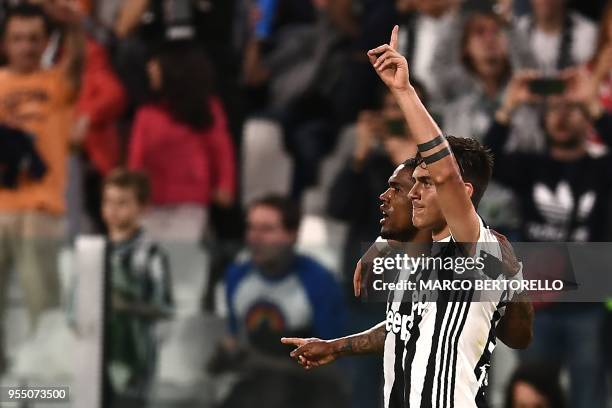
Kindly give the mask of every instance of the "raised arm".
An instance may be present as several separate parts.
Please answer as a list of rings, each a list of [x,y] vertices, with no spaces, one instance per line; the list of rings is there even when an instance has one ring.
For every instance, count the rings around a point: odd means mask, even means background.
[[[294,358],[306,369],[310,369],[331,363],[340,357],[379,353],[383,353],[386,333],[385,322],[382,322],[366,331],[356,334],[333,340],[323,340],[315,338],[304,339],[302,338],[282,338],[281,343],[298,347],[289,354]]]
[[[443,133],[419,99],[417,93],[410,83],[408,65],[406,60],[397,50],[399,26],[395,26],[391,35],[390,43],[381,46],[369,51],[368,56],[378,75],[394,94],[402,110],[411,134],[417,144],[426,164],[432,181],[435,185],[441,210],[455,239],[461,242],[476,242],[479,237],[479,220],[470,198],[471,185],[464,183],[461,176],[459,168],[447,142],[438,138]]]
[[[74,91],[76,92],[80,89],[82,72],[84,67],[84,58],[85,42],[83,30],[77,25],[71,25],[66,28],[64,47],[65,45],[65,55],[60,64],[60,66],[64,73],[66,78],[72,86]]]
[[[76,96],[80,88],[82,73],[84,68],[85,54],[85,36],[82,24],[84,18],[84,14],[78,2],[74,1],[59,5],[51,3],[47,5],[45,9],[53,18],[58,23],[63,24],[63,48],[61,58],[57,65],[72,88],[72,91]]]

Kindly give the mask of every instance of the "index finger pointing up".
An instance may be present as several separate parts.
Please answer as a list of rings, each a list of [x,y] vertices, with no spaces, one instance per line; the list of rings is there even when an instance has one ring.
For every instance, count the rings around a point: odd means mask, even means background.
[[[397,25],[395,25],[392,31],[389,45],[392,49],[397,50],[398,42],[399,30],[399,26]]]

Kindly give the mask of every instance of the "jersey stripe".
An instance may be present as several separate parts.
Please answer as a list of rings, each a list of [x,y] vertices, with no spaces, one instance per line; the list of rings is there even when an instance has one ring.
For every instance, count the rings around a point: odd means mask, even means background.
[[[454,408],[455,388],[456,373],[456,369],[458,349],[459,340],[469,313],[474,292],[471,290],[467,292],[465,301],[463,305],[464,309],[461,322],[458,328],[453,344],[454,354],[453,354],[451,366],[453,367],[450,384],[450,407]]]
[[[443,295],[439,297],[441,298],[436,301],[436,314],[434,330],[431,334],[433,339],[425,375],[425,379],[421,393],[422,397],[421,404],[421,408],[432,408],[432,403],[434,398],[433,391],[433,387],[435,375],[437,350],[440,339],[439,334],[445,319],[448,302],[442,299]]]

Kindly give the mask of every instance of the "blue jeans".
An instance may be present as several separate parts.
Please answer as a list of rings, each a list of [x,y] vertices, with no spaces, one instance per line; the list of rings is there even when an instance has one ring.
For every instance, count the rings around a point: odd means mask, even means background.
[[[577,408],[604,408],[606,404],[606,388],[605,363],[602,336],[605,311],[601,304],[560,304],[538,310],[535,314],[533,343],[520,355],[522,362],[533,363],[542,363],[568,369],[570,378],[569,401],[568,407]]]

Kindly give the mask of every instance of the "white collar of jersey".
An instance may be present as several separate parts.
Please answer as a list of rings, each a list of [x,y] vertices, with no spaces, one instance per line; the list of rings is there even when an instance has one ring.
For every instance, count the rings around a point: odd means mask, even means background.
[[[452,238],[453,240],[452,233],[449,228],[449,235],[446,237],[439,240],[434,240],[434,242],[451,242]],[[480,229],[486,228],[484,224],[484,222],[482,218],[478,215]]]

